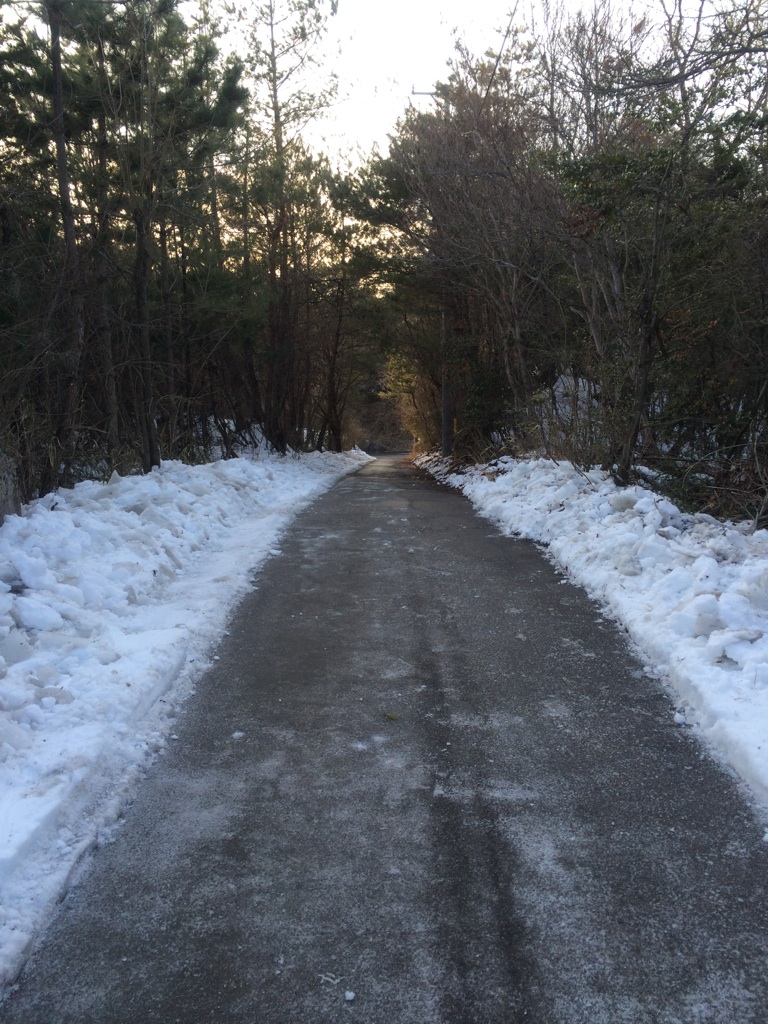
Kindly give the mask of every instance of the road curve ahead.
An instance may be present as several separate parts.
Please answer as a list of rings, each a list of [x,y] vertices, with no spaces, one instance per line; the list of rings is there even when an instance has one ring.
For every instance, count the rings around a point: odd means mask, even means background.
[[[672,703],[632,658],[621,635],[578,590],[562,580],[530,544],[500,537],[459,495],[427,478],[400,459],[384,458],[339,485],[300,516],[237,613],[216,664],[185,709],[172,748],[151,769],[114,843],[96,853],[0,1014],[3,1024],[500,1024],[764,1024],[768,1019],[768,853],[761,828],[735,783],[673,720]]]

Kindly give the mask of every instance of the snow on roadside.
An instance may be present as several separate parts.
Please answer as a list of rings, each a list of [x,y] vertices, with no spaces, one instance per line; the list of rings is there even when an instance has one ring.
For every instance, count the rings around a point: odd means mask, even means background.
[[[206,667],[208,651],[221,634],[234,605],[250,587],[254,569],[277,550],[278,538],[298,510],[341,477],[370,460],[357,450],[343,455],[319,454],[283,458],[260,455],[195,467],[169,461],[147,476],[113,477],[107,484],[88,481],[30,504],[21,516],[8,516],[0,531],[0,953],[0,983],[11,980],[79,858],[115,820],[148,758],[163,747],[176,708]]]
[[[579,472],[571,464],[542,459],[519,460],[504,456],[491,464],[452,474],[442,460],[422,458],[419,463],[449,484],[462,490],[482,515],[494,521],[506,535],[517,535],[547,545],[550,557],[625,627],[654,672],[667,678],[680,697],[675,721],[693,726],[749,782],[762,802],[768,802],[768,530],[752,531],[750,524],[722,523],[705,514],[685,515],[669,500],[641,486],[618,488],[603,471]]]

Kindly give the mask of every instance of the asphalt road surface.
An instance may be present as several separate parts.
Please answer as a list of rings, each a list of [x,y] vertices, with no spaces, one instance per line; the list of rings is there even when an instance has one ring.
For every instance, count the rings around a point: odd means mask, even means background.
[[[768,854],[763,827],[735,781],[673,719],[672,701],[633,659],[621,634],[528,543],[502,538],[458,494],[438,485],[399,459],[385,458],[340,484],[300,516],[235,617],[217,662],[185,709],[172,748],[151,768],[114,842],[94,855],[0,1013],[3,1024],[320,1024],[357,1021],[363,1024],[764,1024],[768,1019]]]

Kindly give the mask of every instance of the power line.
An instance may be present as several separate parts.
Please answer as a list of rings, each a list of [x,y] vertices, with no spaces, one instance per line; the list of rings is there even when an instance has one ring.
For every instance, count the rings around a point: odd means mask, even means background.
[[[511,14],[509,21],[501,46],[497,55],[493,70],[479,109],[478,116],[482,113],[485,104],[496,76],[504,49],[511,33],[513,23],[516,13],[516,5]]]

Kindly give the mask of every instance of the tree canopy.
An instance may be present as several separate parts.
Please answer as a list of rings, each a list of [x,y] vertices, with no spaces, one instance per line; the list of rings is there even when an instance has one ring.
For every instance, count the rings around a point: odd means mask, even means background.
[[[622,18],[604,1],[571,17],[549,4],[539,21],[512,18],[496,50],[477,56],[460,45],[430,109],[404,111],[387,153],[344,175],[306,144],[306,126],[324,112],[333,95],[333,77],[318,64],[318,43],[336,6],[329,0],[264,0],[252,5],[201,3],[192,15],[175,0],[40,0],[33,10],[0,0],[0,446],[15,462],[25,499],[86,475],[149,470],[164,458],[204,459],[215,446],[231,455],[239,437],[260,437],[279,451],[412,435],[419,445],[477,459],[507,447],[608,467],[622,483],[641,475],[696,507],[764,520],[768,506],[768,168],[768,23],[759,0],[720,0],[687,10],[685,0],[666,1],[655,22]],[[247,44],[230,52],[231,31]]]
[[[446,415],[452,416],[458,453],[476,458],[503,445],[611,469],[621,483],[641,475],[697,507],[764,520],[768,477],[768,388],[766,227],[767,25],[760,3],[698,4],[689,18],[682,0],[664,6],[658,22],[621,20],[605,2],[569,19],[553,10],[540,27],[510,24],[504,50],[477,57],[459,48],[447,81],[439,86],[432,112],[408,111],[387,156],[374,165],[368,179],[368,217],[386,222],[399,239],[398,261],[419,269],[398,280],[399,300],[424,327],[402,350],[391,373],[427,445],[446,444]]]

